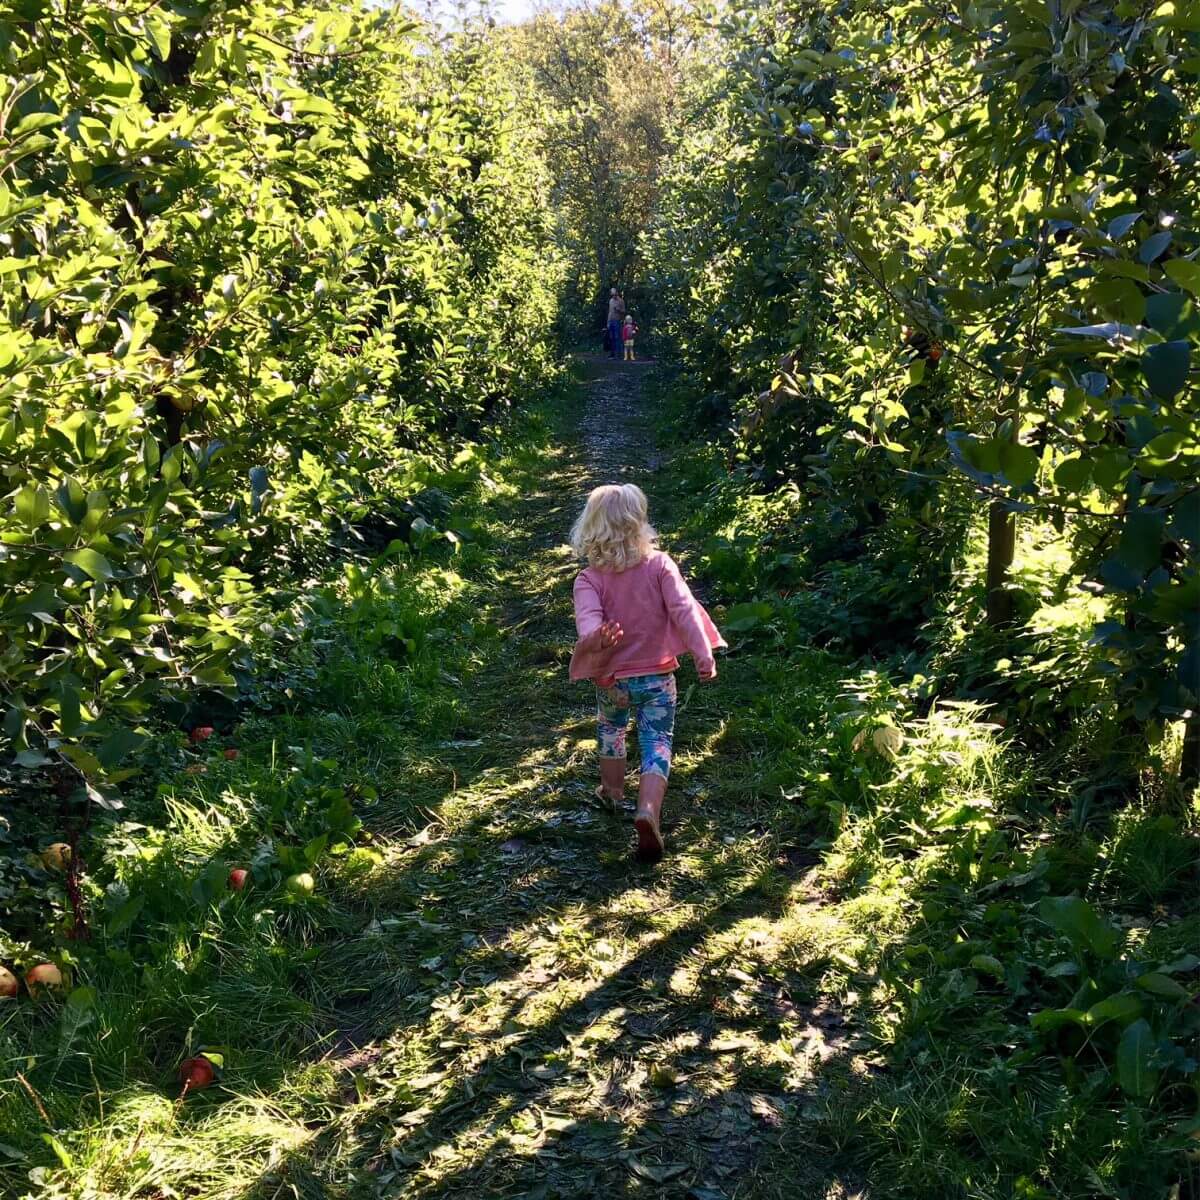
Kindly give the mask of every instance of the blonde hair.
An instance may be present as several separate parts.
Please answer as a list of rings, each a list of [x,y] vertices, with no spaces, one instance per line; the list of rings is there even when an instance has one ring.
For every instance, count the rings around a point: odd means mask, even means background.
[[[648,501],[641,489],[631,484],[598,486],[590,493],[584,509],[571,530],[570,543],[576,554],[594,567],[620,572],[637,565],[652,552],[658,535],[648,521]]]

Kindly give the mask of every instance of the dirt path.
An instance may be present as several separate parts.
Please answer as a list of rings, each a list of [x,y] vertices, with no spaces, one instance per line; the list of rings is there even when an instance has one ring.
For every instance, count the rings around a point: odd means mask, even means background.
[[[588,373],[587,400],[579,425],[579,439],[591,485],[639,476],[656,469],[662,460],[654,448],[653,430],[644,402],[642,384],[653,364],[649,359],[631,363],[615,362],[600,354],[581,359]]]
[[[806,1117],[823,1101],[813,1068],[851,1050],[841,1016],[805,991],[803,957],[819,938],[820,906],[805,879],[807,852],[776,844],[742,802],[757,787],[754,751],[729,736],[720,690],[693,691],[690,664],[681,673],[678,755],[668,800],[670,857],[653,870],[632,863],[630,816],[602,813],[590,800],[594,762],[593,720],[588,689],[567,681],[564,657],[572,638],[569,585],[577,568],[562,543],[586,488],[606,478],[633,479],[651,492],[657,459],[641,386],[644,367],[611,366],[589,361],[586,394],[559,442],[530,460],[520,495],[497,499],[494,514],[508,541],[493,588],[492,618],[503,628],[497,647],[471,681],[471,721],[454,740],[433,749],[426,769],[453,780],[428,825],[395,846],[387,880],[375,888],[379,927],[347,949],[349,970],[362,953],[385,954],[402,981],[403,1008],[369,998],[359,1019],[363,1046],[340,1057],[349,1103],[317,1131],[311,1144],[264,1180],[263,1195],[579,1198],[645,1195],[706,1200],[782,1197],[843,1198],[858,1195],[823,1153]],[[730,689],[753,683],[753,662],[728,667]]]

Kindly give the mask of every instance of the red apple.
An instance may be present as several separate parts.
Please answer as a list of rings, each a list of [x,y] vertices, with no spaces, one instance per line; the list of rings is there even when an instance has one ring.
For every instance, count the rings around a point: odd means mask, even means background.
[[[64,983],[62,973],[54,963],[43,963],[33,967],[25,976],[26,986],[32,996],[37,996],[48,990],[61,989]]]
[[[235,748],[226,748],[223,753],[225,759],[232,761],[236,760],[239,756],[239,751]]]
[[[185,1060],[179,1067],[179,1078],[185,1092],[199,1090],[209,1087],[215,1080],[215,1069],[211,1061],[202,1055]]]
[[[17,976],[7,968],[0,964],[0,998],[12,998],[18,994],[19,984]]]
[[[928,350],[928,356],[931,361],[937,362],[942,355],[942,349],[940,345],[935,344]]]
[[[228,881],[228,885],[232,891],[242,891],[245,887],[249,878],[249,873],[247,869],[241,868],[235,868],[229,872]]]
[[[190,732],[189,739],[192,744],[198,744],[206,740],[212,736],[214,732],[214,728],[210,726],[197,726]]]

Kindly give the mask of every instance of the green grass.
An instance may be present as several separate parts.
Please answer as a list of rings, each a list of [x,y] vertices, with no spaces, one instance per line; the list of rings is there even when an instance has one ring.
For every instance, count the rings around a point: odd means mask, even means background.
[[[592,805],[593,725],[587,689],[566,681],[573,563],[562,542],[583,492],[627,450],[671,550],[695,565],[684,536],[720,466],[704,451],[654,471],[646,416],[600,450],[574,436],[587,399],[582,386],[525,423],[459,514],[478,534],[458,555],[334,582],[290,638],[265,655],[260,709],[197,751],[165,735],[153,750],[151,779],[127,816],[141,826],[100,830],[87,854],[111,892],[92,896],[97,936],[77,972],[95,1002],[64,1012],[62,1001],[0,1009],[0,1187],[9,1195],[256,1198],[665,1196],[680,1200],[882,1197],[1151,1197],[1194,1184],[1176,1147],[1195,1104],[1181,1066],[1167,1068],[1153,1096],[1127,1098],[1113,1079],[1115,1032],[1101,1025],[1080,1045],[1068,1027],[1049,1040],[1032,1036],[1029,1013],[1068,1003],[1081,977],[1120,969],[1073,946],[1038,915],[1043,897],[1078,892],[1119,923],[1122,946],[1144,964],[1170,965],[1196,946],[1195,811],[1148,786],[1141,802],[1074,823],[1058,782],[978,705],[928,707],[908,680],[884,667],[805,647],[773,620],[736,635],[716,687],[699,689],[686,665],[668,812],[669,859],[651,871],[630,862],[630,823]],[[362,823],[352,842],[316,856],[316,897],[289,902],[279,884],[344,797]],[[204,1047],[224,1056],[220,1085],[179,1101],[174,1073],[181,1058]],[[1158,1029],[1183,1041],[1188,1004],[1145,1000]],[[221,886],[229,864],[257,862],[252,888],[235,896]],[[145,898],[125,929],[104,930],[128,896]],[[702,582],[716,609],[724,599],[720,578]],[[1172,976],[1194,991],[1194,970]]]

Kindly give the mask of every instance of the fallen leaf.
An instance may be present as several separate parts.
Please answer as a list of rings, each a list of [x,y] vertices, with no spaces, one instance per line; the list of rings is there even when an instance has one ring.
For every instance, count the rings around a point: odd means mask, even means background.
[[[645,1180],[658,1184],[663,1184],[687,1171],[687,1164],[680,1163],[659,1165],[644,1163],[631,1156],[626,1156],[624,1160],[634,1174]]]
[[[679,1080],[678,1072],[671,1065],[655,1063],[651,1067],[649,1073],[650,1082],[656,1087],[661,1088],[673,1087]]]
[[[435,1072],[413,1078],[408,1081],[408,1086],[412,1089],[417,1091],[429,1089],[447,1078],[448,1072],[443,1071],[439,1072]]]
[[[715,1053],[729,1053],[740,1049],[753,1048],[756,1044],[753,1039],[737,1036],[714,1039],[708,1047]]]

